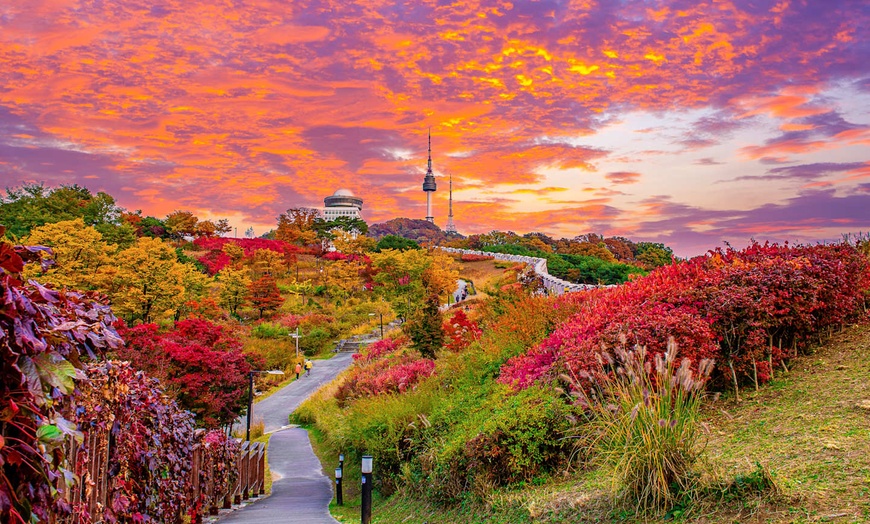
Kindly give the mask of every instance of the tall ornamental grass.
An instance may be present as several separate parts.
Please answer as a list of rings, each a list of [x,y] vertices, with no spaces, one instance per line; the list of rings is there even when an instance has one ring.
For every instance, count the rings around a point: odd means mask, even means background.
[[[593,374],[585,373],[572,381],[574,393],[587,410],[588,422],[577,428],[585,437],[580,441],[591,447],[594,454],[612,470],[614,486],[627,505],[632,505],[640,514],[654,514],[671,509],[693,494],[698,476],[693,470],[700,455],[701,433],[699,412],[705,385],[713,368],[713,360],[702,360],[696,372],[692,371],[690,359],[683,359],[678,365],[676,344],[671,339],[666,354],[657,354],[648,361],[645,347],[638,347],[633,350],[617,349],[615,361],[608,353],[603,353]]]

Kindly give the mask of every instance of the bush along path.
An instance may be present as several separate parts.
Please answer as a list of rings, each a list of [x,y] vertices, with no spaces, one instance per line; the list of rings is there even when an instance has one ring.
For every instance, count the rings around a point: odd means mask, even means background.
[[[278,523],[336,523],[327,510],[333,495],[331,479],[324,475],[319,461],[312,450],[306,430],[288,425],[288,417],[304,400],[323,385],[331,381],[352,363],[352,352],[340,352],[331,359],[315,361],[310,376],[304,375],[262,401],[255,404],[253,410],[253,421],[263,420],[266,432],[271,434],[268,450],[268,460],[273,479],[271,495],[218,518],[220,524],[253,523],[261,524]],[[242,418],[242,427],[246,424]]]

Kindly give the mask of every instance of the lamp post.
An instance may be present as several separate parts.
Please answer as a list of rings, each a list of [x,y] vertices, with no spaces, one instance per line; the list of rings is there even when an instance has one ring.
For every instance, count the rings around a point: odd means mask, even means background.
[[[380,338],[382,339],[384,338],[383,317],[383,313],[379,312],[380,318]],[[374,313],[369,313],[369,316],[373,316],[376,314]]]
[[[250,442],[250,432],[252,416],[253,397],[254,377],[254,373],[264,373],[274,375],[284,375],[284,372],[280,370],[251,370],[249,373],[249,385],[248,406],[246,418],[246,441]]]
[[[290,337],[295,339],[295,342],[296,358],[298,362],[299,354],[299,339],[301,336],[299,333],[299,329],[297,326],[295,334],[291,334],[289,335]]]
[[[372,481],[373,457],[369,455],[362,456],[361,471],[362,475],[361,506],[361,524],[370,524],[371,520],[372,504]]]

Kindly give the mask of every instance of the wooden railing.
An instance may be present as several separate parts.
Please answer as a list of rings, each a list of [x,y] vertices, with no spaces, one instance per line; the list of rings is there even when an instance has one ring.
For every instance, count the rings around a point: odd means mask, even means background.
[[[217,481],[220,465],[209,460],[200,443],[194,445],[191,456],[190,484],[192,488],[189,499],[190,505],[185,514],[189,516],[192,524],[200,523],[204,514],[216,515],[220,508],[229,509],[232,505],[265,494],[265,444],[242,442],[240,451],[233,464],[225,465],[236,470],[235,480],[232,484],[223,486]],[[79,445],[72,440],[65,445],[68,468],[80,479],[69,488],[62,478],[57,483],[58,495],[69,507],[82,507],[91,518],[84,518],[79,515],[53,515],[49,522],[56,524],[80,524],[84,522],[102,522],[99,508],[106,507],[110,493],[110,479],[109,462],[112,455],[111,440],[107,431],[94,431],[84,434],[89,456],[82,465],[78,459]],[[197,442],[201,434],[205,430],[197,430]]]

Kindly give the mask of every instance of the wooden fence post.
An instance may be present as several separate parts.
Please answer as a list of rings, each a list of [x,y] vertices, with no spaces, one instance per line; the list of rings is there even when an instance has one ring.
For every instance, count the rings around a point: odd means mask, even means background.
[[[261,443],[259,458],[258,462],[259,462],[258,472],[259,474],[258,480],[259,486],[259,493],[264,496],[265,492],[265,461],[266,447],[265,443]]]

